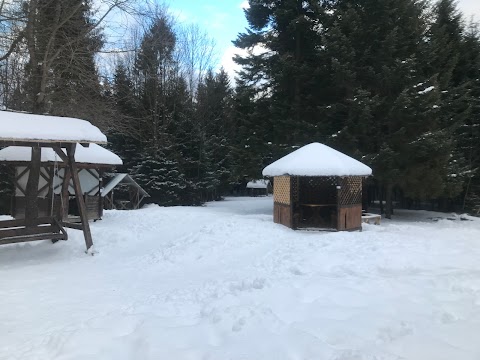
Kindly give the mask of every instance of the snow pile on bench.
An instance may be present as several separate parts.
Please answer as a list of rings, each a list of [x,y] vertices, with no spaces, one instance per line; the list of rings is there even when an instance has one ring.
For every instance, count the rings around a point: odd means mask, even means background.
[[[123,163],[120,157],[112,152],[96,144],[91,144],[87,147],[77,144],[75,154],[76,163],[113,165],[122,165]],[[31,162],[31,147],[23,147],[11,146],[0,150],[0,161],[13,162]],[[52,148],[41,148],[41,162],[62,162],[62,161]]]
[[[338,151],[323,144],[317,143],[311,143],[289,154],[266,167],[263,171],[263,176],[281,176],[285,175],[296,176],[368,176],[372,174],[372,169],[364,164]]]
[[[107,138],[98,128],[87,121],[74,118],[50,116],[7,111],[0,111],[0,125],[1,131],[0,136],[0,140],[7,141],[28,141],[36,140],[41,141],[91,143],[107,143]]]

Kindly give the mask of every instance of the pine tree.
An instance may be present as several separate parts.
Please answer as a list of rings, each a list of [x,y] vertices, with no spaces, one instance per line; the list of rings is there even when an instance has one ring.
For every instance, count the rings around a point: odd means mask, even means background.
[[[421,3],[410,0],[376,0],[356,1],[339,1],[330,18],[331,24],[326,35],[326,52],[331,60],[329,65],[332,76],[332,103],[328,105],[330,121],[337,126],[333,141],[339,148],[362,159],[373,166],[376,179],[385,187],[387,204],[386,214],[389,218],[392,213],[392,195],[394,187],[401,187],[409,196],[424,198],[438,197],[445,188],[445,170],[452,147],[438,119],[439,97],[440,91],[437,79],[426,71],[422,65],[428,59],[423,47],[427,28],[424,8]],[[430,180],[422,182],[422,175]]]
[[[201,181],[206,200],[217,199],[226,192],[229,187],[231,178],[231,142],[236,134],[232,132],[231,112],[232,100],[232,91],[227,73],[222,69],[215,75],[210,71],[198,88],[197,95],[196,114],[200,128],[199,167]]]
[[[318,125],[321,121],[318,108],[323,99],[323,84],[326,77],[321,64],[321,54],[323,26],[321,22],[326,10],[318,1],[304,1],[294,0],[270,2],[272,1],[255,0],[250,2],[250,8],[244,11],[250,27],[247,32],[240,34],[234,43],[237,47],[252,50],[246,57],[236,57],[236,61],[244,67],[239,76],[245,85],[252,85],[256,87],[258,96],[268,97],[270,116],[275,119],[272,128],[271,141],[276,145],[310,141],[319,133]],[[265,123],[266,128],[271,124]]]
[[[452,145],[451,155],[449,160],[447,176],[443,202],[451,202],[462,190],[464,182],[468,179],[465,152],[461,149],[463,145],[458,142],[460,133],[463,131],[464,125],[470,115],[470,106],[471,98],[468,85],[470,81],[466,73],[464,55],[465,50],[464,43],[464,28],[462,16],[456,7],[456,3],[452,0],[440,0],[434,6],[433,10],[434,20],[430,26],[428,34],[429,40],[426,45],[428,65],[427,71],[437,77],[440,89],[440,98],[438,115],[441,123],[448,135],[448,140]],[[445,210],[453,210],[446,207]]]
[[[462,206],[471,209],[480,205],[480,33],[476,24],[471,24],[466,33],[464,38],[462,56],[460,59],[460,65],[464,69],[464,73],[468,81],[466,87],[469,94],[469,115],[457,133],[458,135],[458,148],[463,154],[466,160],[467,169],[464,173],[456,172],[452,172],[452,174],[457,174],[466,178],[465,193]]]

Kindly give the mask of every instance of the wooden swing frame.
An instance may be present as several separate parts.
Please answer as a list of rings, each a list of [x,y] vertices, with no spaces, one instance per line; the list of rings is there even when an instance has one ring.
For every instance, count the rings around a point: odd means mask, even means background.
[[[63,201],[68,200],[68,186],[70,178],[72,179],[75,196],[82,225],[76,224],[75,228],[83,231],[87,252],[93,245],[93,241],[89,225],[85,201],[82,192],[78,172],[78,167],[75,159],[76,141],[48,141],[24,139],[20,140],[0,140],[0,146],[14,146],[31,147],[31,159],[25,197],[25,219],[0,221],[0,245],[13,243],[43,240],[50,240],[55,241],[68,239],[68,235],[62,226],[71,227],[60,219],[56,219],[53,215],[49,217],[39,217],[38,200],[38,189],[40,174],[41,164],[41,148],[52,148],[63,162],[65,169],[65,179],[62,189]],[[90,143],[80,143],[83,147],[88,147]],[[67,149],[65,153],[62,149]],[[68,210],[68,202],[66,207]],[[63,207],[65,210],[65,203]]]

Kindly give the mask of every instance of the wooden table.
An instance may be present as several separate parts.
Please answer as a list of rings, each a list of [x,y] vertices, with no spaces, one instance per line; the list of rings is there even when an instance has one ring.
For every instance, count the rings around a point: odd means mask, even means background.
[[[307,203],[303,203],[299,205],[302,207],[312,208],[312,215],[309,220],[315,223],[316,223],[320,222],[318,221],[321,217],[319,212],[321,208],[330,207],[335,207],[338,205],[334,204],[319,204]],[[303,220],[303,210],[301,216]]]

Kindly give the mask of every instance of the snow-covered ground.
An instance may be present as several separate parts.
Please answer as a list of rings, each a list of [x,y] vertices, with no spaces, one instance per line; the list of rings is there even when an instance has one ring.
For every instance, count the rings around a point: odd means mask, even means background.
[[[373,359],[463,360],[480,358],[480,221],[442,220],[434,221],[430,218],[443,215],[425,212],[399,212],[396,220],[382,222],[382,226],[366,225],[363,232],[344,233],[297,232],[272,223],[272,198],[231,198],[199,208],[190,207],[164,208],[152,206],[136,211],[111,211],[92,226],[97,255],[84,255],[84,243],[81,233],[71,230],[71,240],[52,245],[49,241],[0,247],[0,359],[111,360],[142,359],[162,360],[229,359],[241,360],[324,359],[348,360]]]

